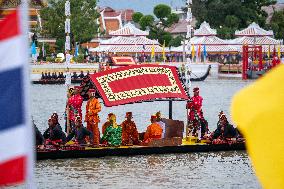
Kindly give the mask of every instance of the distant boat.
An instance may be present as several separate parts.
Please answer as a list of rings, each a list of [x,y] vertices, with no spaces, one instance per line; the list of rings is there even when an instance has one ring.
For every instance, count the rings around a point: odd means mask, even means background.
[[[211,68],[211,65],[209,65],[206,72],[203,76],[194,78],[190,78],[190,81],[203,81],[209,76]]]

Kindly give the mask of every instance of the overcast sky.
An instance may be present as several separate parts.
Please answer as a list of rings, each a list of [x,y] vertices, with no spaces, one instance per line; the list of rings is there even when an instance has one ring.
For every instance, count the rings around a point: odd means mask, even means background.
[[[183,0],[99,0],[99,5],[102,6],[107,6],[111,7],[115,9],[124,9],[128,8],[133,9],[137,12],[137,11],[141,12],[145,14],[151,14],[153,11],[154,6],[161,3],[171,5],[173,8],[180,7],[185,4]]]

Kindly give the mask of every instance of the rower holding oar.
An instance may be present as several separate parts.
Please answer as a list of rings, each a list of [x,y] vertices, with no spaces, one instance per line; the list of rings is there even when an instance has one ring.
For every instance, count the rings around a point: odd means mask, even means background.
[[[89,137],[90,141],[90,143],[93,143],[93,133],[87,129],[83,126],[82,121],[80,116],[77,116],[75,120],[75,127],[72,131],[67,137],[66,142],[68,142],[74,138],[76,143],[81,144],[87,144],[87,137]]]
[[[127,119],[121,124],[122,130],[122,144],[125,145],[138,145],[139,143],[139,136],[138,131],[136,125],[134,121],[132,121],[132,112],[127,112],[125,118]]]
[[[45,131],[43,135],[45,139],[45,143],[48,144],[56,145],[60,144],[64,144],[66,140],[66,136],[64,132],[55,124],[51,118],[48,121],[48,126],[49,126],[46,131]]]
[[[148,143],[152,141],[154,139],[161,139],[162,137],[163,132],[163,128],[157,123],[157,117],[156,115],[152,115],[151,118],[151,124],[148,126],[146,131],[144,135],[144,139],[143,142],[147,144]]]
[[[101,137],[102,144],[104,144],[110,146],[120,146],[122,142],[122,130],[121,126],[117,124],[116,119],[116,118],[115,114],[112,114],[109,119],[110,123],[110,126],[107,127],[104,133],[102,139]]]

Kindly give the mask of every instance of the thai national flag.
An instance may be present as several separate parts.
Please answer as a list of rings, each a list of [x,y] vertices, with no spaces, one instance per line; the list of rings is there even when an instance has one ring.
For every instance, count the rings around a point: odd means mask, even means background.
[[[32,155],[34,150],[33,145],[32,128],[30,124],[30,118],[28,114],[27,98],[28,76],[28,56],[30,53],[30,49],[28,43],[27,30],[23,21],[27,17],[23,9],[18,9],[4,18],[4,19],[0,21],[0,89],[1,93],[0,98],[0,188],[7,185],[12,185],[26,182],[28,184],[27,188],[34,188],[29,182],[32,177],[32,167],[33,163]]]

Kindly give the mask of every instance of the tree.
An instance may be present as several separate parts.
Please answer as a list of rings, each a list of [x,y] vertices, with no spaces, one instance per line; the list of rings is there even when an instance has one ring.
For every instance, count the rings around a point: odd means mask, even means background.
[[[166,22],[165,20],[165,24],[168,28],[169,27],[174,23],[178,23],[179,22],[179,18],[177,14],[173,13],[171,13],[167,18]]]
[[[146,30],[148,26],[149,27],[153,26],[154,21],[154,17],[151,15],[146,15],[144,16],[140,19],[139,24],[142,30]]]
[[[168,28],[179,21],[179,17],[175,13],[171,13],[171,9],[168,5],[162,4],[158,4],[160,5],[155,6],[153,12],[157,19],[156,22],[154,16],[150,15],[145,15],[139,19],[139,24],[142,30],[150,29],[149,30],[149,38],[152,39],[156,39],[158,40],[161,45],[162,43],[163,45],[164,41],[167,47],[172,39],[172,38],[171,34],[165,30]],[[135,23],[141,15],[141,14],[137,13],[139,14],[134,13],[135,15]]]
[[[135,23],[139,23],[139,22],[144,15],[140,12],[136,12],[132,15],[132,19]]]
[[[280,10],[282,11],[278,11],[274,12],[272,17],[270,21],[269,27],[273,30],[276,38],[279,39],[284,39],[284,10]]]
[[[98,26],[96,20],[99,16],[99,14],[96,10],[96,6],[97,0],[70,0],[71,8],[71,28],[72,40],[74,44],[74,41],[81,43],[79,44],[84,43],[90,41],[95,35],[97,31]],[[58,40],[57,45],[57,50],[62,52],[64,48],[64,43],[63,46],[61,40],[65,39],[65,1],[49,0],[48,7],[41,9],[41,17],[43,21],[43,30],[42,35],[55,38]]]
[[[230,38],[234,36],[234,31],[237,29],[247,28],[246,27],[253,22],[258,23],[262,27],[264,27],[267,16],[268,16],[266,12],[261,9],[264,6],[272,5],[277,2],[274,0],[205,0],[193,0],[193,5],[192,7],[193,15],[197,20],[197,26],[199,26],[203,21],[207,21],[213,28],[217,28],[218,36],[226,36],[226,38]],[[231,32],[227,34],[223,32]],[[186,7],[184,10],[187,11]]]
[[[154,14],[157,18],[161,20],[167,18],[171,13],[171,9],[168,5],[162,4],[158,4],[158,5],[154,7]]]
[[[181,42],[182,42],[184,38],[182,36],[178,36],[174,38],[171,38],[173,39],[169,42],[169,46],[172,47],[177,47],[181,46]]]

